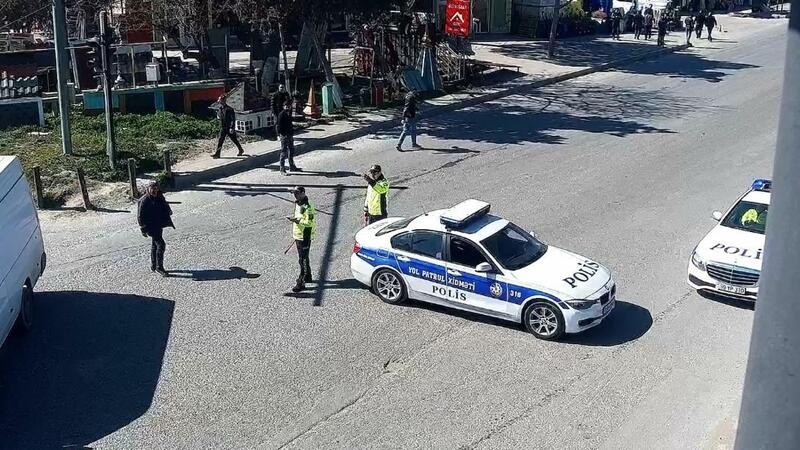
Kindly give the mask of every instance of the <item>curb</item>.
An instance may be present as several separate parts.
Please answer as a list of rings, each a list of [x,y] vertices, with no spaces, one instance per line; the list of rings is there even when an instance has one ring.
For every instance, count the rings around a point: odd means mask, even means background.
[[[665,47],[591,67],[501,90],[495,92],[457,101],[450,104],[426,108],[425,115],[430,117],[510,96],[532,89],[543,87],[615,68],[635,62],[687,49],[688,45],[684,44],[670,47]],[[268,151],[268,152],[237,161],[221,166],[185,174],[175,173],[173,189],[179,190],[189,188],[213,180],[230,176],[264,166],[279,159],[280,149]],[[328,147],[359,138],[384,130],[398,127],[401,123],[401,118],[395,118],[373,123],[366,126],[317,139],[312,142],[304,143],[296,146],[295,155],[306,153],[322,147]]]

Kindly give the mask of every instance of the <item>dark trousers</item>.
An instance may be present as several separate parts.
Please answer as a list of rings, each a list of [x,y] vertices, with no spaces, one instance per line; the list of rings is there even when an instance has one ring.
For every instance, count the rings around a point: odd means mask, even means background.
[[[369,225],[379,221],[387,218],[387,214],[377,215],[369,215],[368,213],[367,218],[367,225]]]
[[[281,147],[280,160],[279,162],[281,170],[284,170],[285,164],[286,159],[288,159],[290,169],[296,168],[293,158],[294,153],[295,149],[294,147],[293,136],[280,136]]]
[[[661,31],[659,31],[658,36],[657,45],[661,46],[665,45],[665,33]]]
[[[712,41],[712,32],[714,28],[712,25],[711,27],[707,27],[708,33],[708,41]]]
[[[695,30],[696,32],[696,36],[699,40],[701,37],[702,33],[702,29],[703,29],[702,25],[698,27],[697,26]]]
[[[235,131],[223,128],[220,132],[216,151],[214,155],[218,157],[220,155],[222,147],[227,136],[235,144],[238,149],[240,155],[244,152],[244,150],[239,142]]]
[[[638,40],[640,37],[642,33],[642,27],[640,26],[634,26],[635,38],[636,39]]]
[[[163,231],[160,227],[156,229],[148,229],[147,232],[151,239],[151,269],[163,269],[164,265],[164,257],[166,244],[163,238]]]
[[[652,34],[652,26],[646,26],[645,29],[645,39],[649,40],[651,38]]]
[[[310,241],[295,240],[296,248],[297,248],[300,271],[297,281],[297,285],[301,286],[312,281],[309,253],[310,253]]]

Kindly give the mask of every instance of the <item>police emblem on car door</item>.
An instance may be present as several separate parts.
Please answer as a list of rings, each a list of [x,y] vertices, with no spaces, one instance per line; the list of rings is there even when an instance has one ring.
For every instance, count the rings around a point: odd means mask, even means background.
[[[447,299],[456,305],[478,311],[503,314],[508,314],[507,293],[506,284],[501,273],[497,271],[493,263],[477,245],[462,237],[450,235],[448,239],[447,266]]]

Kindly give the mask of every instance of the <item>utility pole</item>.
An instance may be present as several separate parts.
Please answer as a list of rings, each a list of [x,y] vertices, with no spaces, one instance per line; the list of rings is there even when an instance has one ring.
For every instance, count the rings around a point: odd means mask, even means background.
[[[548,59],[554,58],[558,23],[560,15],[560,0],[553,0],[553,10],[550,33],[549,37],[548,52]]]
[[[282,22],[282,18],[277,18],[278,24],[279,39],[280,39],[284,70],[284,83],[287,91],[290,95],[294,92],[291,89],[291,82],[289,73],[288,62],[283,30]]]
[[[70,94],[67,87],[68,77],[68,71],[67,46],[68,42],[66,26],[66,17],[64,0],[53,0],[53,21],[56,67],[58,89],[60,122],[62,139],[62,150],[64,155],[72,155],[72,146],[70,124]]]
[[[100,48],[102,67],[102,83],[104,95],[104,103],[107,139],[106,142],[106,149],[109,160],[109,165],[112,170],[116,170],[116,149],[113,116],[113,109],[111,85],[111,46],[114,41],[113,32],[108,22],[107,11],[100,11]],[[132,65],[132,71],[136,69]]]
[[[796,225],[800,220],[800,185],[797,178],[800,167],[800,92],[797,88],[800,84],[800,0],[794,0],[791,5],[786,57],[783,95],[777,145],[773,169],[773,184],[759,294],[756,307],[736,442],[736,449],[797,450],[800,446],[800,356],[798,350],[800,346],[800,305],[797,288],[797,266],[800,261],[800,234]]]

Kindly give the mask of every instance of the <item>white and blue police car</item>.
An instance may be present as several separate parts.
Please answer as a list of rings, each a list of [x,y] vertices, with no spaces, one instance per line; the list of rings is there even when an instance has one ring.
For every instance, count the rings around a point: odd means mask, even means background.
[[[545,244],[515,224],[489,213],[490,204],[476,200],[467,200],[449,209],[434,211],[410,218],[389,218],[365,227],[356,234],[351,263],[353,278],[370,287],[385,303],[398,304],[410,298],[520,323],[538,338],[549,340],[559,339],[564,333],[576,333],[598,325],[615,307],[616,286],[610,271],[595,261]]]
[[[765,239],[765,232],[770,201],[772,182],[766,179],[756,179],[751,186],[734,204],[726,213],[716,211],[711,215],[719,222],[701,241],[693,251],[688,264],[688,284],[699,291],[705,291],[745,300],[755,301],[757,297]]]

